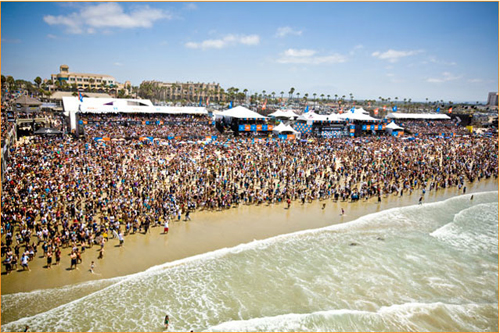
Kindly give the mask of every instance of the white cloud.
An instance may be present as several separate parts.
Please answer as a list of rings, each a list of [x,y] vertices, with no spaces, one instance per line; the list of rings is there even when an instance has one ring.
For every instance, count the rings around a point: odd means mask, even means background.
[[[386,60],[392,63],[393,63],[397,62],[400,58],[411,56],[419,53],[423,51],[419,50],[407,51],[399,51],[391,49],[387,50],[389,51],[383,52],[384,53],[378,51],[372,53],[372,56],[376,57],[382,60]]]
[[[119,66],[119,67],[123,66],[123,63],[117,62],[114,63],[115,66]]]
[[[452,74],[448,72],[443,72],[441,76],[437,78],[428,78],[426,81],[430,83],[441,83],[450,81],[457,80],[461,78],[461,76],[455,76]]]
[[[289,64],[323,64],[342,63],[348,60],[345,56],[338,54],[334,54],[322,56],[315,56],[317,53],[317,51],[308,49],[289,49],[284,51],[280,58],[276,59],[278,63]]]
[[[21,43],[21,40],[19,39],[15,39],[1,38],[1,42],[3,43],[16,44]]]
[[[315,52],[317,51],[306,49],[289,49],[284,52],[284,54],[285,56],[290,57],[310,57],[317,53]]]
[[[200,42],[189,42],[185,43],[185,47],[195,49],[208,49],[213,48],[220,49],[229,46],[241,44],[246,45],[258,45],[260,41],[260,37],[257,35],[237,35],[229,34],[220,39],[210,39]]]
[[[67,15],[58,15],[60,16],[47,15],[43,18],[46,23],[50,25],[61,25],[66,27],[66,31],[73,34],[96,33],[97,29],[114,28],[121,28],[125,29],[138,28],[149,28],[153,26],[154,22],[163,19],[168,19],[172,18],[171,14],[159,9],[155,9],[148,6],[139,6],[125,14],[123,7],[118,3],[102,3],[95,5],[90,5],[80,8],[79,12],[74,12]]]
[[[194,3],[190,3],[186,4],[185,8],[189,10],[197,10],[198,8],[198,6]]]
[[[439,60],[436,57],[432,56],[430,58],[429,56],[429,61],[432,63],[438,64],[451,66],[455,66],[456,64],[456,62],[450,62]]]
[[[59,37],[55,36],[57,35],[47,34],[47,38],[52,39],[56,39]]]
[[[476,78],[474,79],[469,79],[468,82],[473,83],[481,83],[485,80]]]
[[[293,28],[287,26],[285,27],[279,27],[275,35],[277,37],[284,37],[288,35],[293,35],[300,36],[302,35],[302,31],[298,30],[294,30]]]
[[[349,53],[349,55],[353,56],[351,55],[353,55],[359,50],[364,48],[364,46],[360,44],[356,45]]]

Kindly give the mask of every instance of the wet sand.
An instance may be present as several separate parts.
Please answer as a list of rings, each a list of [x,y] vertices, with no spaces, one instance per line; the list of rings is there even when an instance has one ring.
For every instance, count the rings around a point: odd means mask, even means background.
[[[316,200],[312,203],[301,204],[299,200],[292,202],[290,209],[286,209],[286,203],[272,205],[248,206],[243,205],[219,212],[195,212],[191,214],[192,221],[177,221],[170,223],[170,231],[168,235],[163,235],[163,227],[151,228],[147,235],[139,234],[125,236],[124,247],[118,247],[119,241],[111,238],[105,246],[104,259],[97,259],[99,246],[95,246],[82,254],[83,263],[79,264],[77,270],[70,270],[69,249],[64,249],[61,258],[61,264],[50,269],[45,269],[46,259],[37,258],[30,262],[31,271],[14,271],[10,274],[1,276],[1,293],[5,294],[30,291],[64,286],[87,281],[123,276],[143,271],[154,266],[223,248],[229,248],[244,243],[302,230],[313,229],[351,221],[365,215],[382,211],[391,208],[418,204],[421,190],[409,195],[405,193],[403,197],[397,196],[389,196],[378,203],[377,198],[353,203],[328,200],[320,201]],[[427,192],[424,198],[424,204],[444,200],[463,193],[454,187],[442,190]],[[488,191],[498,191],[498,180],[492,179],[467,184],[467,194]],[[95,262],[95,275],[89,272],[91,260]],[[345,215],[341,217],[341,208],[345,210]],[[323,202],[327,206],[322,209]],[[38,256],[43,252],[39,249]]]

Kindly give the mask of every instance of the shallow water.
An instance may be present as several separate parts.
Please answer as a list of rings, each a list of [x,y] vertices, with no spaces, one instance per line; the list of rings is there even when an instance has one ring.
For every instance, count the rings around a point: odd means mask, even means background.
[[[27,324],[34,331],[161,331],[164,314],[170,314],[170,331],[487,331],[498,331],[498,192],[474,193],[474,201],[468,195],[452,198],[441,202],[393,209],[368,215],[351,222],[279,236],[201,255],[154,267],[143,272],[119,278],[93,281],[71,286],[2,296],[2,310],[27,314],[18,320],[2,325],[2,331],[20,331]],[[34,309],[25,309],[26,304],[33,304]]]

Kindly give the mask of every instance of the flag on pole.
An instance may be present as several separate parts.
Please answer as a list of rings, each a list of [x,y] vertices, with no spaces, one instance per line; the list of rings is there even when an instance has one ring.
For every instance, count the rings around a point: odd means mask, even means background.
[[[386,106],[384,104],[383,109],[385,112],[386,110]]]
[[[355,108],[353,106],[350,111],[353,113],[355,112]]]
[[[397,106],[395,106],[392,108],[393,112],[397,112]]]
[[[378,113],[379,109],[377,107],[374,111],[374,114],[377,115],[378,115]]]
[[[230,109],[231,109],[233,105],[233,101],[230,101],[229,108]]]
[[[309,106],[307,105],[305,109],[304,113],[307,113],[309,110]]]
[[[439,106],[436,110],[437,114],[438,113],[440,112],[440,108]]]
[[[80,91],[79,94],[79,98],[80,102],[83,102],[83,97]]]
[[[200,95],[199,103],[199,107],[203,106],[202,105],[202,98]]]
[[[449,113],[452,113],[452,108],[451,106],[448,110]]]
[[[266,99],[262,107],[262,110],[265,110],[266,108],[267,103],[267,99]]]
[[[209,102],[210,98],[211,97],[207,96],[206,105],[207,107],[209,104]]]

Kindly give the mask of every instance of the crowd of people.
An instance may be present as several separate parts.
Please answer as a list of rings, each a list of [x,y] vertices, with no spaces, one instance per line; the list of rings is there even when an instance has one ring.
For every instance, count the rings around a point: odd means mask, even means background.
[[[85,135],[93,137],[102,137],[102,136],[119,139],[120,138],[130,138],[146,136],[151,136],[155,138],[180,137],[193,140],[204,139],[208,136],[216,136],[220,134],[212,124],[212,119],[204,115],[174,115],[164,114],[142,115],[114,114],[107,115],[104,121],[100,115],[88,113],[80,113],[80,120],[84,123]]]
[[[397,120],[396,123],[400,126],[408,130],[412,133],[416,133],[420,135],[440,135],[445,134],[446,136],[455,135],[465,135],[469,133],[466,128],[458,124],[453,120],[442,120],[432,121],[421,119],[423,120]]]
[[[252,142],[235,140],[213,142],[208,144],[188,143],[172,140],[166,145],[135,140],[96,142],[92,137],[122,134],[156,136],[158,128],[164,128],[163,134],[176,133],[183,134],[204,132],[209,123],[205,117],[173,120],[162,119],[164,126],[144,125],[125,126],[106,114],[106,121],[94,127],[86,126],[86,137],[78,139],[68,136],[53,138],[34,137],[18,144],[9,161],[3,184],[1,222],[3,261],[6,273],[16,269],[19,261],[23,270],[29,270],[29,263],[42,251],[46,269],[60,263],[63,249],[68,252],[72,269],[81,263],[85,250],[94,246],[99,247],[99,258],[103,257],[106,242],[114,238],[122,244],[130,234],[145,233],[157,226],[168,228],[169,222],[191,219],[190,213],[203,210],[220,211],[243,205],[307,204],[313,201],[353,201],[397,195],[410,195],[414,192],[453,187],[463,189],[471,182],[498,176],[498,139],[468,136],[446,139],[430,137],[412,141],[389,137],[355,138],[317,138],[313,142],[270,140]],[[86,121],[101,120],[96,116],[90,116]]]

